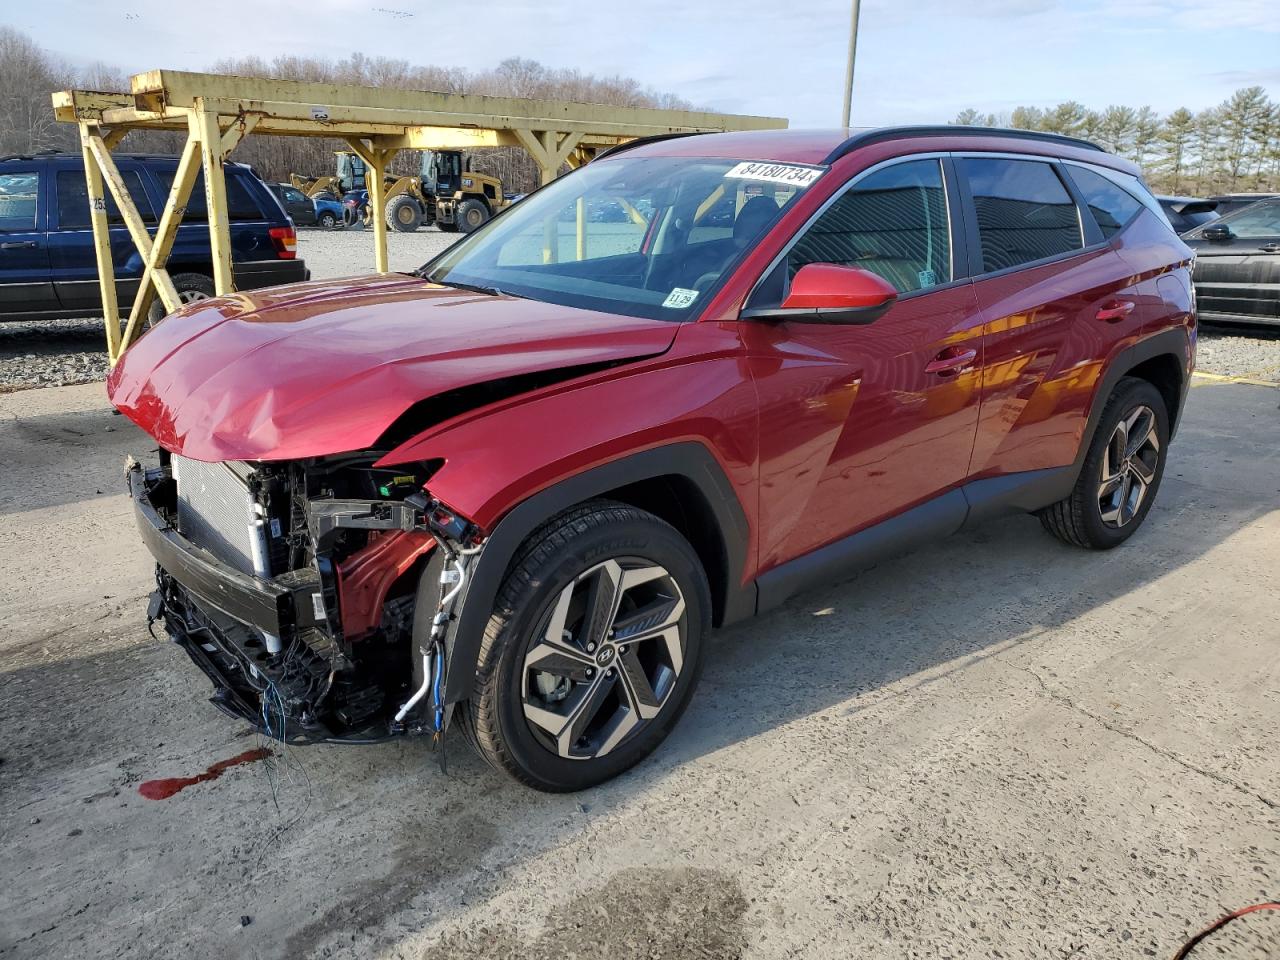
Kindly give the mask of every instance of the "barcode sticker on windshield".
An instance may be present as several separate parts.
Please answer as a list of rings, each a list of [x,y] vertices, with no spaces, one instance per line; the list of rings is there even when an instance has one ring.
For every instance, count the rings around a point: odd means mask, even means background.
[[[698,291],[690,289],[676,287],[672,290],[662,304],[663,307],[672,308],[686,308],[694,303],[698,296]]]
[[[741,162],[725,174],[726,178],[754,180],[787,184],[800,189],[806,188],[818,179],[824,171],[820,169],[798,165],[761,162]]]

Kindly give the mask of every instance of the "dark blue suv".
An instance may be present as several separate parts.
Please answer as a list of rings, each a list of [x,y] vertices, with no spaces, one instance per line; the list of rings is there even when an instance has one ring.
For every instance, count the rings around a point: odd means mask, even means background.
[[[0,320],[30,320],[101,316],[101,304],[83,161],[78,153],[49,153],[0,158]],[[296,257],[296,234],[291,219],[249,166],[227,162],[225,171],[236,289],[250,289],[310,279],[304,262]],[[203,175],[197,181],[167,264],[169,273],[183,302],[214,295]],[[176,172],[176,157],[120,154],[115,160],[136,207],[153,236]],[[144,264],[109,193],[107,199],[113,260],[122,315],[127,316],[138,287]],[[164,314],[158,297],[152,308],[152,321]]]

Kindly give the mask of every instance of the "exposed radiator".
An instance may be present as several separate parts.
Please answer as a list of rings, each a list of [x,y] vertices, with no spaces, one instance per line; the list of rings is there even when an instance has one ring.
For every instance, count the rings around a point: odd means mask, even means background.
[[[174,455],[171,459],[171,469],[176,484],[178,529],[189,540],[245,573],[255,574],[254,554],[253,503],[246,481],[250,468],[242,462],[206,463]]]

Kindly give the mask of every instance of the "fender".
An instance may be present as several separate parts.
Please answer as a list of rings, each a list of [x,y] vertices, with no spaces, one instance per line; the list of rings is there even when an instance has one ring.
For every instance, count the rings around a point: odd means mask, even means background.
[[[1126,348],[1104,371],[1094,395],[1082,440],[1073,465],[1072,481],[1073,485],[1083,464],[1107,400],[1120,380],[1139,364],[1163,355],[1171,356],[1178,362],[1181,375],[1180,394],[1174,407],[1168,411],[1170,418],[1170,439],[1172,439],[1181,420],[1180,414],[1189,390],[1194,357],[1191,335],[1186,327],[1178,326],[1154,333]]]
[[[697,441],[687,441],[650,449],[614,460],[560,481],[519,503],[496,524],[470,571],[458,618],[449,636],[445,699],[450,704],[467,699],[471,694],[484,631],[493,610],[500,586],[515,552],[532,531],[547,520],[574,505],[635,482],[675,474],[694,483],[713,513],[722,538],[726,560],[724,625],[754,615],[756,607],[755,581],[743,583],[750,534],[747,518],[727,476],[709,449]]]

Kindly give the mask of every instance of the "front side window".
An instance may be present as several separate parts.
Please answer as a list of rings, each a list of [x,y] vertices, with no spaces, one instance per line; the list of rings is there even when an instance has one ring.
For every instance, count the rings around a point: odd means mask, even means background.
[[[750,304],[754,307],[777,306],[785,299],[789,285],[799,268],[810,263],[827,263],[862,268],[883,277],[901,293],[910,293],[949,282],[954,278],[948,207],[940,160],[923,159],[894,164],[865,176],[837,198],[798,239],[782,261],[759,287]]]
[[[290,188],[286,188],[284,191],[285,197],[289,202],[300,203],[306,203],[308,198],[298,190]]]
[[[1280,203],[1266,203],[1240,212],[1236,215],[1223,218],[1220,224],[1227,227],[1235,237],[1243,239],[1260,239],[1280,237]]]
[[[621,157],[591,164],[528,197],[424,267],[419,275],[446,285],[493,290],[542,301],[655,319],[682,320],[693,318],[742,257],[796,199],[824,173],[821,167],[713,158]]]
[[[35,228],[39,187],[39,173],[35,171],[26,172],[0,173],[0,231],[13,232],[29,231]]]
[[[1066,169],[1090,210],[1104,238],[1109,239],[1118,233],[1144,206],[1130,194],[1105,177],[1086,168],[1069,165]]]
[[[968,181],[975,208],[984,272],[995,272],[1071,252],[1084,247],[1078,213],[1072,198],[1052,167],[1046,162],[990,158],[967,158],[959,161],[961,171]]]
[[[58,221],[60,227],[66,229],[77,229],[88,228],[91,223],[86,179],[83,172],[75,170],[60,170],[56,174]],[[136,170],[121,171],[121,176],[143,222],[154,223],[155,217],[149,200],[143,188],[139,174]],[[113,195],[104,185],[108,222],[112,225],[122,225],[124,221]]]

